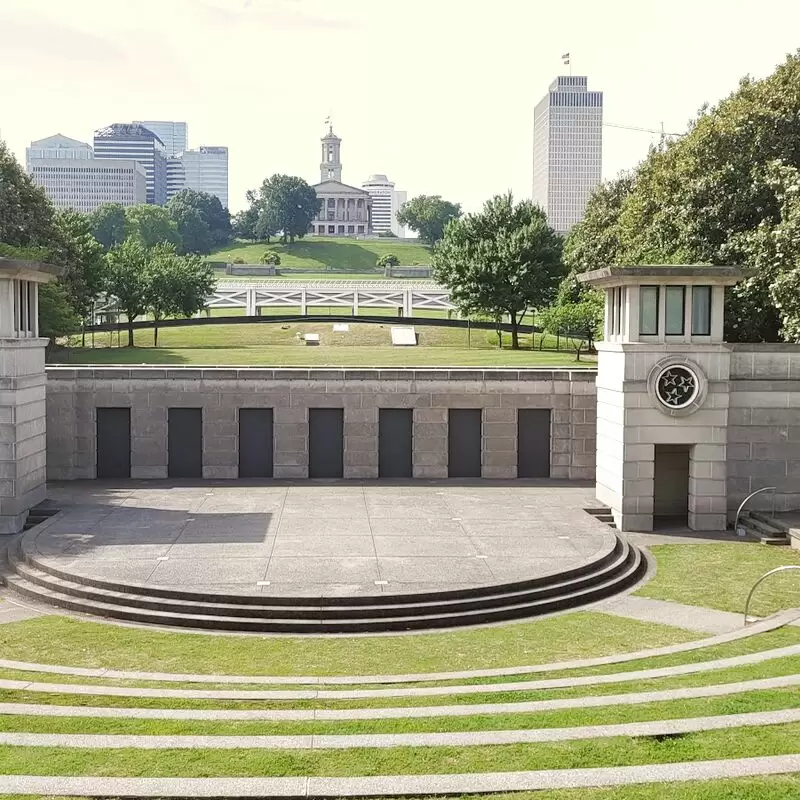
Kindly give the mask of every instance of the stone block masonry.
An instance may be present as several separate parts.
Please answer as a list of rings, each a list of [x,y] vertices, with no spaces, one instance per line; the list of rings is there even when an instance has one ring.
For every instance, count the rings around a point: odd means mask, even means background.
[[[46,438],[45,433],[45,400],[44,351],[47,340],[39,338],[0,338],[0,534],[15,533],[23,528],[29,509],[44,499],[46,492],[45,459]]]
[[[298,480],[309,477],[308,413],[311,408],[343,408],[343,464],[345,480],[378,478],[379,412],[381,408],[413,409],[412,461],[414,478],[431,479],[448,477],[448,411],[452,408],[473,408],[482,410],[482,478],[515,479],[517,471],[517,415],[520,408],[550,409],[551,417],[550,474],[552,478],[590,480],[594,478],[595,418],[593,369],[330,369],[51,367],[47,369],[48,477],[59,480],[96,478],[96,408],[121,407],[131,408],[131,477],[144,479],[168,476],[168,409],[175,407],[203,409],[203,478],[236,479],[238,472],[238,412],[240,408],[273,408],[273,469],[275,478]]]

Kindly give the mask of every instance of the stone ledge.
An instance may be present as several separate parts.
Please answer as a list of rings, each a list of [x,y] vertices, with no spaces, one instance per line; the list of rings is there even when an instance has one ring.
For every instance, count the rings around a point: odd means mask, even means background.
[[[595,367],[558,369],[534,367],[518,369],[498,368],[390,368],[310,368],[216,367],[150,367],[98,366],[84,365],[76,366],[48,365],[45,370],[49,380],[100,380],[121,379],[144,380],[255,380],[318,381],[410,380],[415,381],[442,380],[459,382],[467,381],[546,381],[593,382],[597,372]]]

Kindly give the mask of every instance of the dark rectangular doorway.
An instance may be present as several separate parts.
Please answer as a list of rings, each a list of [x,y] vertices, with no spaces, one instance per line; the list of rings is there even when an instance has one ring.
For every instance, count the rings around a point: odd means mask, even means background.
[[[96,444],[97,454],[96,474],[97,478],[131,478],[131,408],[96,408]]]
[[[413,409],[379,409],[379,478],[409,478],[413,477],[412,457]]]
[[[309,410],[309,478],[343,478],[343,408],[322,408]]]
[[[517,459],[517,474],[519,478],[546,478],[550,476],[550,430],[551,414],[550,409],[518,409],[518,417],[517,436],[518,440]]]
[[[482,409],[449,409],[448,439],[448,476],[452,478],[481,478],[482,424]]]
[[[168,413],[168,477],[173,478],[202,478],[202,408],[169,408]]]
[[[654,482],[654,523],[659,527],[686,527],[688,518],[689,457],[691,445],[675,444],[655,444]]]
[[[261,408],[240,408],[239,413],[239,460],[238,477],[243,478],[273,478],[273,410]]]

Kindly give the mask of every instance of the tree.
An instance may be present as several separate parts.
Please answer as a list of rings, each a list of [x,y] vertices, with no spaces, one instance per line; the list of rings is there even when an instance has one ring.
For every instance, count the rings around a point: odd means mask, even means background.
[[[205,236],[198,238],[197,231],[189,234],[194,240],[195,246],[190,246],[184,241],[183,246],[184,252],[210,252],[212,247],[228,244],[232,237],[231,217],[228,210],[224,208],[217,196],[204,192],[200,192],[190,189],[183,189],[170,199],[166,207],[171,216],[178,224],[178,229],[182,236],[181,223],[187,216],[192,218],[191,225],[196,227],[196,223],[187,210],[193,210],[197,215],[202,225],[205,229]],[[197,245],[204,244],[208,241],[207,250],[198,249]]]
[[[254,228],[254,238],[260,241],[265,241],[270,244],[270,239],[280,231],[280,222],[277,217],[274,208],[260,208]]]
[[[37,186],[21,167],[2,140],[0,140],[0,242],[10,245],[25,246],[34,245],[47,246],[55,235],[54,210],[43,189]]]
[[[275,228],[273,233],[281,232],[281,242],[286,243],[293,243],[295,238],[301,238],[305,235],[312,220],[319,211],[319,202],[315,190],[299,177],[276,174],[264,181],[260,190],[259,224],[264,219],[269,229]],[[257,224],[256,231],[260,230]]]
[[[148,251],[138,238],[133,237],[128,239],[107,253],[106,258],[108,267],[107,280],[107,291],[116,298],[119,309],[125,313],[128,325],[128,347],[134,347],[133,322],[146,311],[148,303],[148,284],[149,262]]]
[[[266,250],[262,255],[260,261],[263,264],[279,266],[281,262],[280,255],[276,251],[272,250]]]
[[[152,313],[154,322],[154,346],[158,346],[159,321],[169,316],[178,314],[188,317],[205,307],[206,299],[213,289],[214,283],[213,268],[199,259],[197,255],[183,256],[176,253],[174,246],[161,243],[146,253],[147,263],[145,277],[145,306]]]
[[[576,352],[576,360],[579,361],[584,341],[589,351],[594,350],[594,343],[600,335],[604,312],[604,301],[601,293],[593,290],[586,290],[581,299],[567,301],[544,310],[541,314],[542,323],[545,330],[556,335],[565,335],[570,338],[574,345]]]
[[[61,279],[69,302],[81,320],[84,328],[91,315],[95,301],[104,289],[106,278],[106,263],[102,247],[92,234],[90,217],[70,209],[58,212],[55,217],[56,234],[50,249],[52,259],[65,268]]]
[[[147,204],[141,204],[125,208],[127,237],[137,239],[146,249],[161,243],[171,243],[178,249],[182,244],[176,223],[171,219],[167,210],[159,206]]]
[[[211,252],[214,243],[209,230],[196,208],[181,201],[173,203],[172,199],[168,205],[169,216],[176,224],[181,243],[181,252],[207,254]]]
[[[56,338],[64,337],[77,331],[81,326],[81,321],[72,306],[69,298],[63,286],[56,281],[40,285],[38,297],[39,313],[39,335],[50,339],[52,345]]]
[[[393,253],[388,253],[381,257],[377,261],[377,267],[387,267],[399,266],[400,262],[399,258]]]
[[[251,190],[246,191],[246,197],[248,204],[248,208],[235,215],[232,220],[232,227],[233,235],[239,238],[254,240],[257,238],[255,230],[261,208],[260,201],[258,193]]]
[[[566,239],[564,246],[564,264],[574,272],[581,272],[606,265],[617,263],[620,247],[618,221],[624,202],[631,193],[634,181],[632,173],[622,173],[616,178],[600,184],[594,191],[588,202],[583,219],[573,227]]]
[[[451,221],[433,252],[434,277],[450,289],[452,301],[464,311],[490,314],[495,318],[508,314],[512,328],[512,348],[519,349],[518,330],[520,321],[528,309],[545,307],[551,302],[564,271],[561,261],[561,238],[548,226],[544,212],[528,200],[515,204],[510,193],[494,197],[485,203],[482,212]]]
[[[730,341],[774,341],[787,334],[771,298],[771,288],[787,268],[785,233],[789,208],[784,196],[791,182],[785,170],[800,167],[800,51],[796,52],[763,81],[745,77],[733,93],[713,107],[703,107],[684,137],[664,139],[634,172],[629,187],[618,185],[618,197],[595,196],[587,209],[587,219],[596,217],[596,222],[578,226],[567,247],[566,258],[573,269],[599,265],[588,263],[599,255],[616,264],[678,263],[756,265],[755,275],[728,292],[726,335]]]
[[[422,240],[432,245],[441,239],[449,222],[461,216],[461,206],[444,200],[439,195],[433,196],[419,195],[403,205],[397,213],[397,220],[400,225],[404,225],[417,232]]]
[[[92,235],[107,251],[121,243],[126,237],[126,218],[124,206],[117,203],[104,203],[89,215]]]

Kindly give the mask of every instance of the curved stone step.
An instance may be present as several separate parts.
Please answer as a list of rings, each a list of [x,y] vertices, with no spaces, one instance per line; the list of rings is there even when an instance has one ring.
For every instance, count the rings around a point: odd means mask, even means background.
[[[333,709],[200,709],[138,707],[124,706],[68,706],[43,703],[0,703],[0,715],[72,718],[136,719],[194,721],[336,721],[444,718],[484,715],[524,714],[573,709],[639,705],[651,703],[722,697],[750,692],[795,687],[800,685],[800,675],[790,675],[735,683],[618,694],[588,696],[533,701],[425,706],[406,706]]]
[[[592,575],[616,559],[627,544],[618,535],[608,536],[608,545],[593,558],[580,565],[546,575],[505,584],[477,586],[466,589],[445,590],[433,592],[341,597],[274,596],[239,594],[226,596],[228,603],[247,606],[268,604],[273,606],[288,605],[297,608],[304,606],[315,608],[322,606],[328,607],[370,605],[416,605],[432,599],[438,603],[449,600],[461,600],[465,597],[476,598],[534,590]],[[47,562],[36,550],[34,533],[20,537],[10,555],[21,553],[21,558],[32,566],[55,577],[109,591],[178,599],[196,603],[218,601],[219,594],[128,582],[124,583],[68,572]]]
[[[365,633],[449,628],[531,617],[555,611],[575,608],[617,594],[638,582],[646,572],[646,562],[640,550],[617,537],[611,550],[581,570],[581,574],[564,579],[559,574],[512,586],[480,587],[478,596],[472,597],[472,590],[464,590],[454,599],[451,592],[423,596],[405,595],[403,603],[394,603],[395,596],[372,598],[373,603],[351,603],[352,598],[339,598],[336,605],[309,605],[308,600],[295,606],[283,598],[281,603],[273,603],[273,598],[250,598],[250,604],[242,606],[240,595],[194,595],[197,599],[190,601],[178,590],[172,595],[160,586],[155,593],[145,586],[135,587],[87,578],[44,566],[39,560],[23,551],[21,541],[9,551],[9,559],[14,573],[7,577],[8,587],[23,596],[78,612],[142,623],[180,627],[268,633]]]
[[[197,615],[312,620],[439,615],[443,613],[452,614],[519,605],[541,599],[555,598],[603,584],[619,575],[636,558],[631,547],[618,539],[609,562],[607,555],[597,561],[597,570],[569,580],[559,580],[561,575],[553,575],[551,583],[522,590],[516,589],[509,591],[502,585],[495,587],[495,593],[472,597],[470,590],[464,590],[462,599],[440,599],[398,604],[377,595],[373,604],[300,606],[276,605],[269,596],[262,597],[259,604],[241,605],[229,595],[210,594],[192,602],[162,595],[150,596],[149,587],[142,586],[139,593],[132,593],[129,585],[125,591],[95,588],[84,583],[83,575],[61,572],[61,578],[39,568],[36,560],[23,554],[22,559],[12,550],[10,559],[17,575],[31,583],[64,594],[101,603],[112,602],[131,607],[167,612],[174,611]]]
[[[800,654],[800,643],[776,649],[702,662],[623,672],[584,676],[555,678],[500,683],[414,687],[389,687],[361,689],[276,689],[254,690],[158,688],[87,684],[34,682],[14,679],[0,679],[0,690],[20,690],[33,693],[171,699],[230,700],[238,701],[265,700],[350,700],[372,698],[393,698],[484,695],[513,692],[523,692],[625,683],[656,678],[665,678],[696,674],[759,663]]]
[[[161,611],[119,604],[110,594],[106,601],[86,600],[61,592],[59,588],[38,585],[17,574],[8,575],[8,587],[23,596],[80,613],[142,623],[178,627],[265,633],[319,634],[324,633],[366,633],[449,628],[525,618],[561,610],[576,608],[616,594],[635,584],[647,571],[640,551],[632,549],[623,571],[601,584],[555,597],[476,611],[451,613],[443,610],[439,613],[416,616],[374,617],[365,616],[347,619],[301,619],[289,617],[281,619],[230,616],[189,613],[185,610]]]
[[[267,797],[321,800],[333,797],[370,798],[453,796],[566,788],[581,788],[646,784],[660,782],[692,782],[704,780],[786,774],[800,771],[800,754],[748,758],[650,764],[631,766],[513,772],[337,777],[311,776],[239,778],[137,778],[9,775],[0,777],[0,792],[27,795],[56,796],[155,798],[224,797],[230,800],[250,800]]]
[[[766,712],[753,712],[605,725],[580,726],[561,728],[413,733],[261,735],[154,735],[128,734],[60,734],[13,732],[0,732],[0,746],[27,747],[52,747],[78,749],[140,749],[144,750],[181,749],[345,750],[355,748],[386,749],[402,747],[463,747],[562,742],[619,737],[649,737],[670,736],[707,731],[789,724],[800,721],[800,709],[795,708]]]

